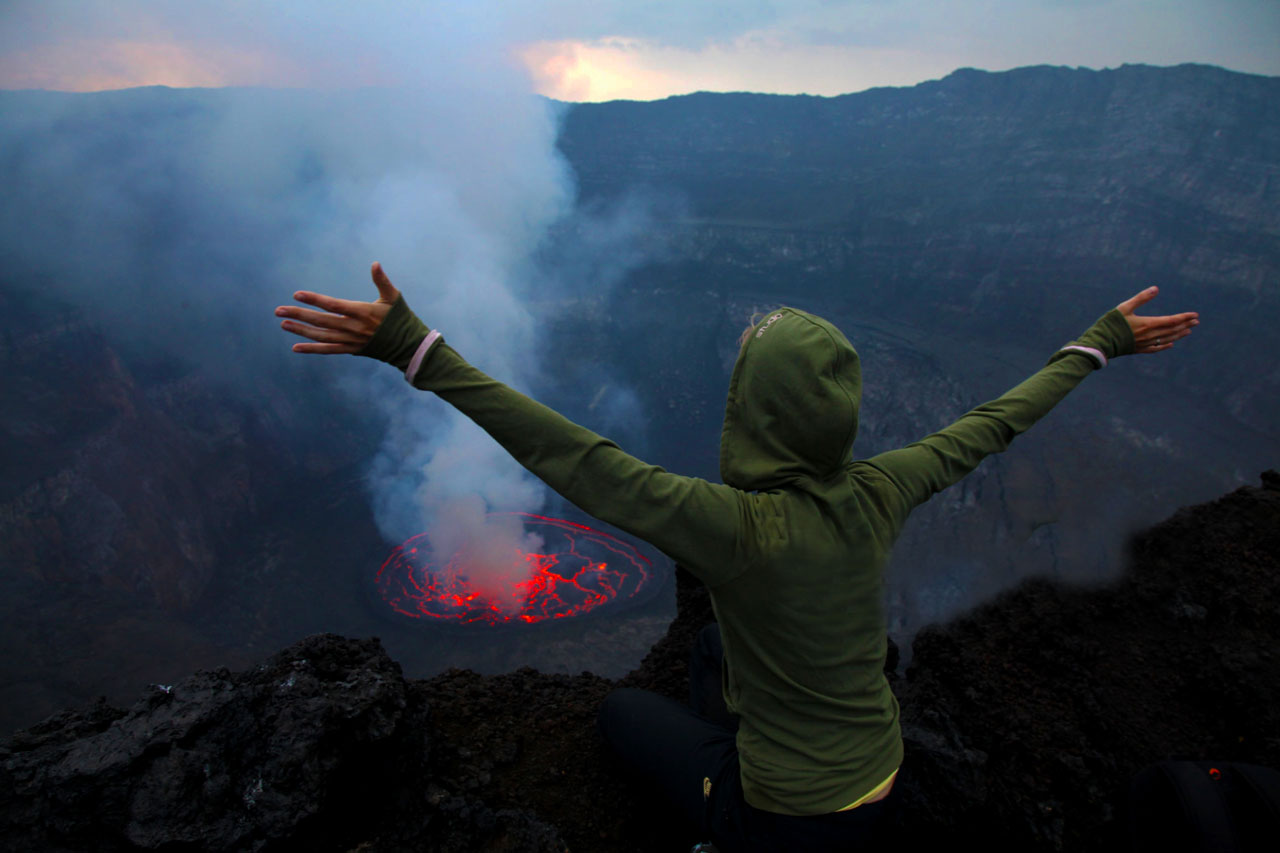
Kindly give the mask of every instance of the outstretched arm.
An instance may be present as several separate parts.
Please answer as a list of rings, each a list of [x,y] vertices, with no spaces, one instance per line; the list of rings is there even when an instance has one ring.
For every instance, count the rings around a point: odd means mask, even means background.
[[[729,487],[673,474],[628,455],[613,443],[475,369],[415,317],[376,263],[372,273],[380,298],[372,303],[347,301],[304,291],[295,294],[295,298],[322,311],[282,305],[276,315],[285,318],[281,328],[313,341],[293,345],[296,352],[322,354],[357,354],[373,357],[401,368],[416,388],[433,391],[481,426],[523,465],[559,493],[589,513],[648,541],[684,565],[712,586],[743,568],[743,551],[751,546],[740,539],[746,515],[755,511],[744,494]]]
[[[1130,354],[1149,354],[1164,351],[1189,333],[1199,321],[1195,312],[1161,316],[1138,316],[1136,310],[1156,297],[1159,288],[1151,287],[1128,299],[1102,317],[1081,338],[1058,351],[1044,368],[999,398],[974,409],[947,428],[900,449],[884,453],[865,461],[883,472],[898,488],[902,515],[971,472],[987,455],[1005,450],[1014,438],[1046,414],[1092,371],[1104,366],[1108,359]]]

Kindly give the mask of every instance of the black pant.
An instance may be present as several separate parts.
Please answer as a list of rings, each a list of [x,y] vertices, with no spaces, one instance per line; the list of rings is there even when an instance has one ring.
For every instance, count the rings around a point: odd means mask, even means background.
[[[623,689],[612,692],[603,703],[598,721],[601,733],[631,772],[658,786],[697,829],[701,837],[711,839],[723,853],[742,851],[827,851],[874,850],[882,818],[895,796],[850,811],[803,817],[776,814],[749,806],[743,796],[735,738],[736,721],[725,709],[720,688],[721,644],[717,625],[704,627],[695,642],[690,664],[690,707],[645,690]]]

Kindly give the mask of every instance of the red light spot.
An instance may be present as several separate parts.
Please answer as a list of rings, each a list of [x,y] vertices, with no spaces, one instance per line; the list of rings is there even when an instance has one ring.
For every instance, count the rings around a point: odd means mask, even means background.
[[[505,611],[499,602],[471,587],[460,555],[453,555],[442,567],[436,560],[425,534],[413,537],[395,549],[379,569],[375,582],[381,596],[393,610],[405,616],[469,624],[535,623],[548,619],[561,619],[589,611],[602,605],[632,598],[653,579],[653,564],[633,546],[609,534],[566,520],[523,513],[502,513],[521,517],[526,532],[537,534],[545,543],[541,553],[512,551],[512,576],[526,579],[511,582],[513,597],[520,603],[515,612]]]
[[[1208,772],[1210,777],[1216,780],[1222,776],[1221,771],[1217,768],[1210,768]]]

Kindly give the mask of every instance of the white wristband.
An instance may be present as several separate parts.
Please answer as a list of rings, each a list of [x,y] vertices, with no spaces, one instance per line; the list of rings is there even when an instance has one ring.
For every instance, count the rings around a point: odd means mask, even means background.
[[[1107,358],[1100,350],[1093,348],[1080,345],[1069,345],[1060,349],[1059,352],[1072,351],[1080,352],[1088,355],[1094,359],[1097,363],[1099,368],[1107,366],[1108,362]]]
[[[412,384],[429,350],[441,338],[441,333],[437,330],[432,330],[423,340],[418,347],[405,372],[406,380]]]

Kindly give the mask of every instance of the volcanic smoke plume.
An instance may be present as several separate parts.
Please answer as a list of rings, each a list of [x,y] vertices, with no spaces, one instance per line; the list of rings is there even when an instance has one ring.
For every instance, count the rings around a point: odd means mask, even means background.
[[[37,282],[54,297],[78,306],[110,335],[159,364],[165,357],[192,364],[236,392],[252,396],[267,373],[336,409],[379,413],[386,432],[366,479],[374,514],[388,544],[421,534],[474,554],[476,566],[494,565],[490,551],[537,551],[519,524],[485,522],[486,513],[543,511],[547,490],[465,417],[408,386],[396,372],[361,360],[293,356],[269,311],[300,288],[356,300],[375,298],[366,270],[378,259],[419,316],[477,367],[521,389],[537,388],[540,323],[518,291],[536,281],[540,304],[559,311],[571,273],[596,293],[630,254],[631,216],[614,216],[600,229],[575,221],[574,234],[593,235],[562,270],[542,270],[533,258],[552,226],[573,214],[573,180],[556,147],[559,107],[533,95],[529,79],[506,55],[511,36],[499,15],[459,13],[459,5],[421,4],[413,14],[376,16],[335,6],[327,12],[341,26],[311,27],[312,4],[262,10],[254,36],[287,50],[300,66],[333,67],[333,88],[317,90],[134,90],[89,96],[11,94],[0,132],[7,202],[0,213],[0,257],[11,280]],[[336,401],[325,386],[335,380],[348,394]],[[212,28],[230,37],[235,15]],[[340,48],[319,34],[341,32]]]
[[[434,515],[425,538],[431,553],[447,557],[449,565],[467,580],[472,594],[492,604],[497,612],[507,615],[515,613],[522,605],[519,584],[527,580],[531,570],[522,559],[523,555],[537,553],[544,542],[541,537],[524,529],[521,515],[508,513],[489,515],[479,495],[470,495],[445,503]]]

